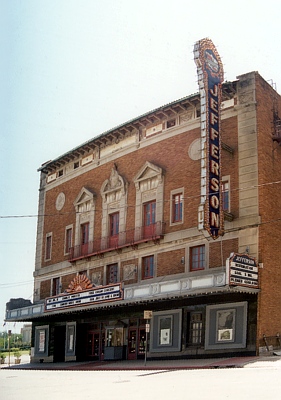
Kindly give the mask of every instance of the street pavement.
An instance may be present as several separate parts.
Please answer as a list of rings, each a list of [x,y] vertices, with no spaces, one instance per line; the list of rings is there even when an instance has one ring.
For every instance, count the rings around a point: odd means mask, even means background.
[[[106,361],[63,362],[61,363],[30,363],[30,355],[21,355],[21,364],[15,364],[15,359],[11,355],[10,360],[10,365],[8,357],[6,358],[5,363],[1,365],[1,369],[38,370],[68,370],[87,371],[98,370],[102,371],[119,370],[159,370],[202,369],[235,368],[246,368],[248,367],[257,368],[261,365],[266,366],[272,365],[281,367],[281,356],[252,356],[240,357],[187,359],[163,360],[138,360]]]
[[[64,398],[70,400],[74,399],[131,400],[151,400],[155,398],[163,400],[179,400],[183,399],[202,400],[237,400],[271,400],[280,398],[281,388],[280,380],[281,374],[281,356],[265,357],[241,357],[231,358],[191,360],[157,361],[147,360],[146,367],[143,361],[133,362],[75,363],[53,364],[29,364],[28,357],[24,356],[20,365],[2,366],[0,373],[0,400],[60,400]]]

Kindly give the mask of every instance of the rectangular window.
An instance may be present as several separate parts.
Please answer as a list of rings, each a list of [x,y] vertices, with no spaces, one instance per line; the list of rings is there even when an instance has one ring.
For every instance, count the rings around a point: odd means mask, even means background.
[[[176,119],[170,119],[172,120],[168,120],[166,124],[167,129],[168,129],[175,126],[176,124]]]
[[[72,227],[68,228],[66,228],[65,235],[65,254],[69,254],[70,252],[70,250],[72,246]]]
[[[144,226],[149,226],[155,223],[156,211],[156,201],[152,201],[144,205]]]
[[[153,278],[154,274],[154,256],[152,255],[153,256],[143,257],[142,262],[142,279],[146,279]]]
[[[229,181],[223,181],[222,184],[222,201],[223,211],[229,212],[230,211],[229,198]]]
[[[112,264],[107,266],[107,284],[117,283],[118,281],[118,264]]]
[[[178,222],[182,222],[182,218],[183,202],[183,194],[181,193],[177,193],[179,194],[174,194],[172,197],[172,222],[174,223]]]
[[[144,206],[143,211],[144,209],[143,219],[144,223],[142,224],[144,225],[143,230],[143,234],[144,238],[149,238],[155,235],[155,231],[156,213],[156,201],[154,201],[144,204]]]
[[[205,268],[205,246],[203,245],[199,246],[191,247],[190,250],[190,270],[192,271],[201,270]]]
[[[86,223],[81,225],[81,244],[84,245],[88,244],[89,240],[89,223]]]
[[[202,317],[202,313],[200,312],[193,312],[195,313],[191,313],[190,317],[189,336],[189,344],[192,345],[198,345],[202,344],[203,323]]]
[[[81,225],[80,239],[81,249],[81,255],[85,255],[89,254],[89,223],[86,223]]]
[[[52,242],[52,235],[50,234],[49,233],[46,237],[46,241],[45,256],[45,260],[50,260],[51,258]]]
[[[60,279],[58,276],[57,278],[53,278],[52,281],[52,296],[56,296],[57,295],[61,292]]]
[[[119,212],[115,213],[110,215],[110,236],[114,236],[118,235],[119,231]]]

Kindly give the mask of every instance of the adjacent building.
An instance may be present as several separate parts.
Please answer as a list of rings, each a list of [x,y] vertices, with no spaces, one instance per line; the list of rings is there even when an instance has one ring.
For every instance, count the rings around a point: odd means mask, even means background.
[[[32,322],[32,361],[104,360],[144,358],[146,350],[148,358],[202,357],[231,354],[247,355],[268,352],[278,344],[281,327],[281,271],[279,258],[281,219],[280,209],[281,195],[281,99],[275,89],[255,71],[239,76],[235,81],[216,84],[220,92],[210,89],[213,99],[209,101],[207,91],[193,94],[146,113],[82,144],[40,167],[39,206],[33,304],[26,307],[7,310],[6,320]],[[216,113],[218,126],[206,129],[212,110]],[[218,228],[215,233],[209,225],[206,230],[206,221]],[[219,144],[211,143],[219,135]],[[209,142],[211,153],[205,149]],[[221,214],[211,216],[217,209]]]

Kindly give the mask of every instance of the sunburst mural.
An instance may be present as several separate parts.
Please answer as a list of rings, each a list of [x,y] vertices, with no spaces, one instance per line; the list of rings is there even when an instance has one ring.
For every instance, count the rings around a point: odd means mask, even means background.
[[[84,275],[77,275],[71,282],[66,290],[67,293],[78,292],[89,289],[93,288],[93,285],[87,276],[83,274]]]

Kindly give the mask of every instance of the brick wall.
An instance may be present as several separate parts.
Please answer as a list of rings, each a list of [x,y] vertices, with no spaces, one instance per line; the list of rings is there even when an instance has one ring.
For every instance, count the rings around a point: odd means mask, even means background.
[[[259,262],[263,263],[263,268],[259,270],[260,274],[260,285],[261,291],[259,295],[259,309],[258,338],[262,338],[263,334],[270,336],[274,336],[277,332],[281,333],[281,305],[280,287],[281,283],[280,250],[281,214],[281,148],[277,143],[272,141],[273,125],[273,110],[275,109],[281,118],[281,102],[280,98],[269,84],[258,75],[256,77],[256,92],[258,116],[258,146],[259,168],[259,208],[261,219],[261,225],[259,229]]]
[[[51,281],[49,278],[48,280],[42,281],[40,284],[40,300],[45,299],[45,298],[50,296],[51,294]]]
[[[126,230],[134,229],[135,219],[135,209],[136,191],[133,179],[142,166],[148,161],[164,169],[164,219],[166,230],[171,231],[179,229],[175,227],[169,227],[170,215],[170,191],[184,186],[186,199],[184,222],[180,229],[191,228],[197,224],[197,213],[200,189],[200,161],[192,161],[187,154],[190,143],[199,135],[199,130],[180,135],[152,145],[116,160],[118,172],[128,183],[128,204],[126,220]],[[42,265],[46,266],[68,259],[64,254],[65,227],[72,224],[75,228],[75,209],[73,204],[83,186],[97,194],[94,232],[96,238],[101,237],[101,221],[102,199],[99,191],[104,181],[109,178],[114,163],[108,163],[81,175],[68,182],[46,192],[44,239],[47,233],[52,232],[52,259],[46,262],[42,259]],[[64,207],[61,211],[57,211],[55,205],[57,196],[60,192],[64,193],[66,198]]]
[[[211,268],[225,266],[226,264],[226,259],[229,258],[231,252],[233,252],[237,253],[238,251],[238,239],[236,238],[237,239],[225,240],[221,241],[219,240],[210,243],[209,248],[209,267]]]
[[[180,249],[172,251],[162,252],[157,255],[157,276],[166,276],[185,272],[185,264],[181,262],[181,258],[185,257],[185,249],[183,248],[184,249]]]
[[[75,278],[76,274],[77,273],[72,273],[74,274],[69,274],[61,277],[61,292],[64,292],[68,287],[74,278]]]

